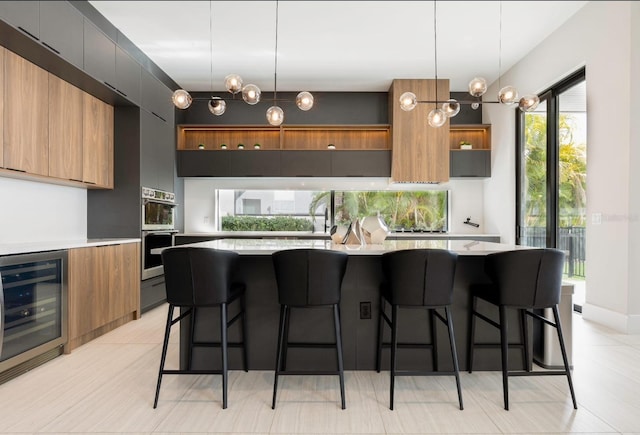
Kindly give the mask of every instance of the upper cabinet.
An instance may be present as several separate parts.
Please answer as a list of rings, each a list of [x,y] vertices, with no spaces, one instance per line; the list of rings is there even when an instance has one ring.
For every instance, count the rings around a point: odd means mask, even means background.
[[[8,50],[5,53],[5,84],[4,101],[11,104],[5,104],[4,111],[4,128],[3,132],[4,148],[4,160],[2,165],[6,168],[28,173],[47,176],[49,155],[48,144],[48,73],[44,70]]]
[[[83,27],[83,16],[69,2],[63,1],[0,1],[0,18],[23,32],[75,66],[82,68],[83,64],[83,40],[77,36],[82,35]]]
[[[4,138],[4,82],[5,82],[4,78],[5,62],[6,50],[2,47],[0,47],[0,168],[4,168],[3,148]]]
[[[101,81],[112,89],[116,91],[116,44],[97,27],[85,18],[84,23],[84,70],[93,77]]]
[[[482,178],[491,176],[491,126],[484,124],[468,124],[466,125],[451,125],[450,132],[450,176],[458,178],[461,177],[478,177]]]
[[[171,99],[172,91],[159,80],[146,70],[142,69],[141,72],[141,107],[157,116],[166,122],[173,120],[175,109]]]
[[[436,105],[423,103],[417,105],[415,109],[409,112],[401,110],[398,101],[399,97],[405,92],[413,92],[420,101],[436,100],[436,81],[429,79],[395,79],[389,91],[389,112],[392,135],[392,156],[391,177],[393,182],[434,183],[449,181],[449,121],[444,126],[437,128],[430,127],[426,120],[429,113]],[[437,90],[438,100],[445,100],[449,98],[449,79],[438,79],[437,84]]]
[[[120,47],[116,47],[116,55],[115,59],[116,71],[116,90],[122,95],[135,104],[140,104],[140,90],[141,68],[140,64],[122,49]]]
[[[114,117],[113,107],[90,95],[85,93],[83,104],[83,182],[94,184],[98,187],[113,188],[113,139]]]
[[[50,103],[48,116],[49,122],[49,176],[64,179],[83,181],[83,91],[55,76],[50,73],[49,78],[49,99]]]
[[[84,17],[69,2],[63,1],[40,1],[40,39],[41,43],[78,68],[83,68],[83,40],[78,36],[83,34],[83,25]]]

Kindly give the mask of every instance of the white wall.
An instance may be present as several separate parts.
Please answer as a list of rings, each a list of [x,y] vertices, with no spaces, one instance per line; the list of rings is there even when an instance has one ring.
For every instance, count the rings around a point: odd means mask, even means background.
[[[85,189],[0,177],[0,196],[2,200],[0,207],[0,243],[4,244],[37,242],[42,241],[78,240],[86,239],[87,231],[86,211],[87,197]]]
[[[502,77],[501,84],[514,84],[521,93],[540,92],[584,65],[586,69],[588,131],[587,136],[587,296],[583,311],[583,317],[601,322],[622,331],[640,332],[640,308],[638,280],[634,268],[640,255],[635,247],[640,243],[640,228],[637,228],[640,197],[637,193],[640,179],[634,168],[640,163],[640,157],[632,145],[638,146],[639,134],[637,124],[639,109],[630,102],[640,100],[640,89],[631,83],[631,77],[637,78],[640,71],[638,58],[639,42],[638,30],[634,29],[633,45],[631,35],[632,23],[639,23],[639,7],[631,2],[589,2],[558,30],[551,35]],[[500,233],[505,241],[513,241],[515,220],[515,110],[486,104],[483,108],[484,121],[492,124],[493,177],[485,182],[485,213],[491,229]],[[602,214],[602,224],[593,226],[590,219],[597,213]],[[498,94],[495,82],[487,93],[492,96]]]

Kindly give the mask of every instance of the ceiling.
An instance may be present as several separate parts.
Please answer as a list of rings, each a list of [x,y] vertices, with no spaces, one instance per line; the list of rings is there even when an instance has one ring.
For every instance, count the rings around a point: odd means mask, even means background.
[[[393,78],[434,78],[434,1],[279,1],[278,10],[277,91],[387,91]],[[241,74],[245,83],[254,83],[264,91],[273,91],[274,81],[276,1],[104,1],[89,2],[184,89],[191,91],[224,91],[224,77],[231,73]],[[437,5],[437,57],[438,77],[451,79],[451,91],[466,91],[469,80],[482,75],[490,83],[516,63],[588,2],[580,1],[439,1]]]

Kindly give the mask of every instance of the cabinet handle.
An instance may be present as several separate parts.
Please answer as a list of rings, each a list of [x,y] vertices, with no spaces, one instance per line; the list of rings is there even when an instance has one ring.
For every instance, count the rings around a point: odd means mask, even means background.
[[[98,183],[94,182],[88,181],[83,181],[83,183],[88,184],[95,185]]]
[[[20,169],[12,168],[6,167],[8,168],[4,168],[6,169],[17,172],[25,173],[28,171]]]
[[[32,38],[39,41],[39,38],[34,35],[25,29],[19,26],[18,27],[19,31],[20,30]]]
[[[82,182],[84,181],[79,179],[70,178],[71,181]]]
[[[112,89],[116,91],[118,90],[114,87],[114,86],[110,84],[106,81],[103,81],[103,83]]]
[[[151,287],[155,287],[163,285],[165,285],[165,281],[164,280],[162,281],[154,284],[153,283]]]
[[[50,45],[43,41],[42,40],[42,44],[46,47],[53,51],[57,54],[59,55],[61,54],[60,51],[59,51]]]
[[[151,113],[160,119],[165,122],[167,122],[166,118],[165,120],[164,118],[153,111],[151,111]]]
[[[127,94],[122,91],[118,89],[116,89],[117,92],[126,97],[127,97]]]

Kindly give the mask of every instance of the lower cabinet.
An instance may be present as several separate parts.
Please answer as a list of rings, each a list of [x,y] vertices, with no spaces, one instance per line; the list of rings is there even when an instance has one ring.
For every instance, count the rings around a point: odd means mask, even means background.
[[[140,300],[141,312],[144,313],[166,302],[166,292],[164,275],[155,277],[142,281],[141,284]]]
[[[466,151],[462,150],[450,151],[450,177],[491,177],[491,150],[470,150]]]
[[[140,312],[140,243],[128,243],[84,248],[70,249],[68,256],[68,299],[69,303],[68,316],[69,325],[68,332],[68,342],[65,349],[67,353],[81,345],[131,320],[139,318]]]

